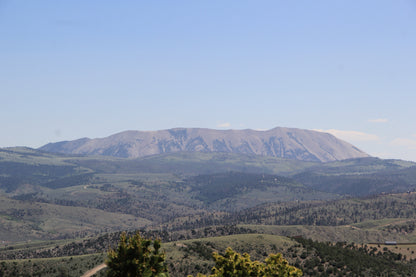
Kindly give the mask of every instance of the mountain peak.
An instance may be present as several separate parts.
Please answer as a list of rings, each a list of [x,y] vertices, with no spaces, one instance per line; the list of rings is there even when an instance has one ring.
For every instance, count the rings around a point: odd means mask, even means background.
[[[72,141],[66,141],[51,143],[41,147],[40,150],[59,153],[110,156],[129,158],[136,158],[151,155],[183,151],[196,152],[227,152],[258,155],[269,156],[310,161],[317,161],[324,162],[370,156],[350,144],[337,138],[330,134],[316,131],[292,128],[277,127],[272,129],[263,131],[249,129],[239,130],[221,130],[201,128],[177,128],[155,131],[126,131],[103,138],[91,139],[84,138]]]

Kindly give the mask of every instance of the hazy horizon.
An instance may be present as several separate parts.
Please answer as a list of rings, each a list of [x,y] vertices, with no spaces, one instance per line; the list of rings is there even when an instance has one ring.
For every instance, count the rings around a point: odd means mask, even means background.
[[[413,0],[352,2],[348,1],[287,1],[133,2],[81,1],[59,2],[47,0],[32,2],[0,1],[0,75],[2,107],[0,111],[0,147],[26,146],[36,148],[51,142],[79,139],[104,137],[127,130],[156,130],[180,127],[193,127],[217,129],[268,129],[283,127],[325,131],[350,143],[372,156],[416,161],[416,125],[412,122],[416,115],[416,50],[416,4]]]

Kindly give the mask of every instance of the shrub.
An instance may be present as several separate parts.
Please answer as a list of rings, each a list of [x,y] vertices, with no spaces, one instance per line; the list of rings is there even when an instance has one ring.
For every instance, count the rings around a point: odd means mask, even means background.
[[[213,254],[216,264],[212,271],[214,272],[208,277],[293,277],[302,276],[302,272],[301,270],[289,265],[287,261],[279,254],[270,254],[264,263],[257,261],[251,261],[250,257],[246,252],[242,255],[229,248],[227,248],[224,256],[217,253]],[[197,277],[207,277],[206,275],[198,274]]]

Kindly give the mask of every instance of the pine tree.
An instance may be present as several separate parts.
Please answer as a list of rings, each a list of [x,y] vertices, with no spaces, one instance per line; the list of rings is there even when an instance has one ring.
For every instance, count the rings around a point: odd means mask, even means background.
[[[156,240],[145,239],[140,236],[139,231],[134,235],[128,237],[124,232],[120,237],[120,241],[116,249],[110,249],[108,252],[108,257],[106,263],[108,267],[108,276],[113,277],[168,277],[167,267],[164,262],[165,258],[165,254],[159,251],[161,246],[160,240],[156,239]]]

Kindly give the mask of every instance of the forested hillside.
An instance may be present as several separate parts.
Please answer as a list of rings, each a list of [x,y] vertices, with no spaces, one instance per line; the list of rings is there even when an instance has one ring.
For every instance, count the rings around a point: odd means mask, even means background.
[[[0,235],[8,241],[27,239],[70,237],[79,234],[93,234],[107,230],[132,229],[161,224],[175,228],[184,224],[193,228],[217,223],[274,224],[338,225],[358,223],[362,220],[402,216],[393,214],[398,209],[369,209],[356,206],[348,202],[318,202],[338,199],[351,195],[365,196],[378,191],[414,191],[414,163],[395,160],[382,160],[374,158],[365,158],[326,163],[314,163],[270,157],[224,153],[196,153],[184,152],[134,159],[56,155],[27,148],[10,148],[0,150],[0,189],[3,193],[0,209],[3,225]],[[361,215],[360,210],[373,211],[373,215]],[[84,216],[77,216],[74,210],[83,211]],[[402,214],[408,206],[400,207]],[[57,224],[50,225],[52,217]],[[327,205],[323,212],[321,205]],[[385,185],[395,183],[392,187]]]
[[[214,214],[207,213],[199,215],[193,218],[189,217],[186,219],[177,219],[169,224],[174,228],[184,228],[185,225],[189,228],[199,228],[205,225],[229,224],[276,225],[321,226],[345,226],[356,225],[367,222],[372,222],[376,226],[378,221],[385,221],[385,228],[392,228],[388,222],[389,218],[393,222],[396,220],[407,226],[402,228],[413,233],[416,220],[416,192],[408,192],[410,193],[382,195],[364,198],[353,198],[325,201],[297,201],[266,204],[231,213],[222,214],[218,213]]]
[[[166,253],[166,260],[170,275],[174,277],[193,275],[197,273],[209,273],[214,263],[212,256],[213,251],[223,253],[227,247],[231,247],[240,253],[248,253],[253,259],[262,261],[270,253],[282,253],[289,263],[299,268],[304,272],[304,276],[348,276],[349,274],[361,276],[379,276],[383,274],[390,276],[414,276],[416,265],[396,249],[376,245],[372,246],[359,244],[339,242],[338,243],[320,242],[302,238],[291,238],[273,235],[254,233],[250,234],[253,230],[225,226],[213,229],[209,228],[202,232],[188,232],[194,239],[177,240],[178,233],[159,233],[163,239],[163,249]],[[120,233],[116,233],[89,239],[71,242],[56,242],[57,246],[44,243],[33,244],[15,249],[0,250],[0,255],[3,260],[0,271],[3,276],[15,276],[27,271],[34,275],[47,276],[78,276],[97,265],[103,262],[108,245],[116,245]],[[145,237],[150,237],[151,233],[142,232]],[[98,276],[105,276],[105,270],[100,272]],[[236,230],[240,234],[235,234]],[[15,260],[7,260],[11,258]]]

